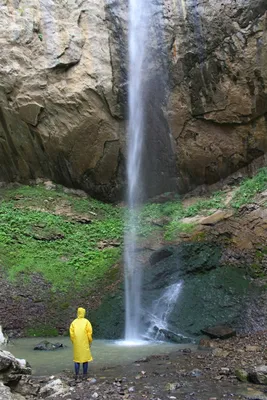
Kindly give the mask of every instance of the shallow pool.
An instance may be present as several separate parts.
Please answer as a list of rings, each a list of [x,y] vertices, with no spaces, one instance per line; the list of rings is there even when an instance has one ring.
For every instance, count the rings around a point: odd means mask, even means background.
[[[65,337],[58,338],[28,338],[13,340],[7,345],[0,348],[10,351],[15,357],[25,359],[31,364],[33,375],[49,375],[59,373],[65,370],[73,370],[72,353],[72,345],[69,338]],[[195,348],[193,345],[181,345],[169,343],[153,342],[146,342],[137,346],[130,345],[126,345],[122,342],[99,340],[94,340],[91,349],[94,360],[90,365],[91,371],[102,367],[120,365],[129,363],[153,354],[166,354],[187,347]],[[68,347],[52,351],[39,351],[33,350],[34,346],[43,340],[47,340],[52,343],[60,342]]]

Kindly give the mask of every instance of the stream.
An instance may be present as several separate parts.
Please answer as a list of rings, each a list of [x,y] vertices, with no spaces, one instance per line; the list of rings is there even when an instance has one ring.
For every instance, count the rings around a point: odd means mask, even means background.
[[[68,370],[73,370],[72,353],[72,345],[69,337],[60,337],[56,338],[25,338],[13,340],[6,345],[0,346],[1,349],[9,351],[17,358],[26,359],[32,367],[32,374],[39,376],[56,374]],[[138,346],[126,346],[123,341],[94,340],[91,349],[94,360],[89,366],[89,370],[93,371],[100,368],[109,367],[128,364],[145,357],[157,354],[167,354],[180,349],[191,347],[192,349],[196,346],[190,345],[183,345],[171,343],[157,342],[146,342]],[[51,351],[41,351],[33,350],[34,347],[43,340],[47,340],[52,343],[61,343],[67,347]]]

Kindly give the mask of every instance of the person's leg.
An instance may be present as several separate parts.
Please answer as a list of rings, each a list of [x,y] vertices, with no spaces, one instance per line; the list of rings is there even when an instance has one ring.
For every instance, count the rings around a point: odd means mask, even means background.
[[[86,363],[83,363],[83,376],[86,377],[87,376],[88,368],[88,362],[84,362]]]
[[[76,362],[74,363],[75,371],[75,377],[77,378],[79,374],[80,365],[81,364]]]

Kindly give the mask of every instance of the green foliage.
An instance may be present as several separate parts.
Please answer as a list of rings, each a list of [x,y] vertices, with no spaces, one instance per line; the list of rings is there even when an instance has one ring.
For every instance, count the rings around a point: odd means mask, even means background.
[[[121,247],[108,247],[101,250],[97,247],[101,241],[121,241],[123,234],[123,225],[121,209],[108,205],[89,199],[80,199],[74,196],[67,195],[61,192],[49,191],[43,188],[22,187],[18,189],[6,191],[4,198],[0,204],[0,264],[6,266],[10,278],[15,279],[20,272],[31,274],[35,272],[41,273],[47,281],[51,282],[53,290],[66,290],[71,287],[78,287],[82,285],[92,285],[99,279],[104,276],[105,272],[117,261],[121,254]],[[61,205],[67,204],[71,211],[70,216],[78,210],[93,212],[91,223],[87,224],[80,224],[63,215],[56,215],[52,213]]]
[[[38,35],[39,40],[42,41],[43,41],[43,36],[40,32]]]
[[[49,325],[35,325],[35,327],[33,328],[26,328],[25,332],[25,336],[28,337],[55,337],[59,335],[58,330],[55,328]]]
[[[213,209],[215,210],[220,208],[224,208],[224,202],[225,194],[222,192],[215,192],[210,198],[206,199],[202,199],[198,201],[192,205],[186,208],[184,212],[184,217],[191,217],[195,216],[199,214],[204,214],[205,216],[209,210]]]
[[[173,220],[168,226],[165,233],[165,236],[164,236],[166,240],[172,240],[176,238],[179,233],[191,233],[194,229],[195,228],[195,224],[193,223],[184,223],[179,221]]]
[[[255,195],[267,189],[267,168],[262,168],[257,175],[249,179],[245,179],[235,193],[231,202],[232,207],[233,207],[237,209],[252,200]]]
[[[222,192],[215,192],[210,198],[198,200],[197,202],[187,207],[184,207],[181,201],[177,200],[172,202],[168,202],[161,204],[148,204],[144,206],[137,218],[137,225],[139,228],[140,235],[145,236],[159,229],[161,224],[160,222],[162,219],[165,231],[165,238],[169,240],[174,239],[179,232],[192,232],[195,225],[194,224],[182,223],[180,220],[187,217],[192,217],[200,214],[204,215],[208,214],[211,210],[215,210],[224,207],[224,202],[225,194]],[[157,227],[157,222],[159,223]]]

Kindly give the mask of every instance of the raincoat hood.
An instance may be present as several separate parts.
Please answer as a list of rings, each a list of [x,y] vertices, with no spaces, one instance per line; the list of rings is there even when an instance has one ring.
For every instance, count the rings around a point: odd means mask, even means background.
[[[80,307],[79,309],[78,307],[77,313],[77,317],[80,318],[84,318],[85,316],[86,309],[85,311],[85,309]]]

